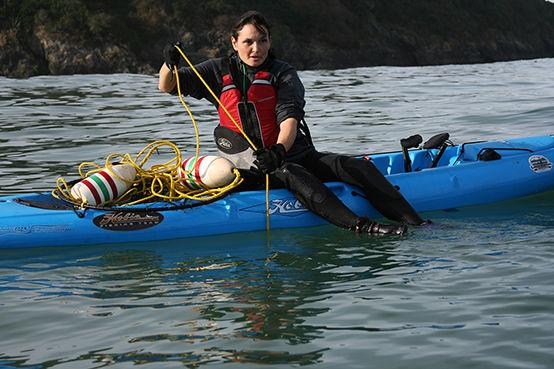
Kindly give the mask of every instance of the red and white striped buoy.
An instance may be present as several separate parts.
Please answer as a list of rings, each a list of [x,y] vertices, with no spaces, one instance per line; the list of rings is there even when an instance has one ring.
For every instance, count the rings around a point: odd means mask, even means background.
[[[225,158],[218,156],[208,155],[210,156],[199,156],[197,162],[194,157],[185,159],[178,171],[179,177],[182,178],[182,183],[192,190],[199,189],[210,189],[224,187],[233,182],[235,175],[233,172],[234,166],[232,162]]]
[[[89,205],[99,205],[109,201],[115,200],[127,191],[136,177],[136,170],[131,164],[118,164],[102,170],[88,177],[74,185],[71,190],[71,195],[76,199],[84,202]]]

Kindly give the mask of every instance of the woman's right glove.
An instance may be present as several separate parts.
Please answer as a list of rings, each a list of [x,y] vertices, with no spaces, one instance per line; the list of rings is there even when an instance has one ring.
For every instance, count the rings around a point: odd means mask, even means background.
[[[165,63],[167,67],[171,70],[173,70],[173,67],[176,66],[178,67],[182,57],[181,55],[175,46],[179,47],[182,51],[184,45],[180,42],[179,42],[172,44],[168,44],[164,47],[163,54]]]
[[[254,155],[256,159],[254,163],[263,174],[271,173],[280,167],[286,157],[286,150],[283,144],[278,143],[273,145],[268,148],[264,148],[254,151]]]

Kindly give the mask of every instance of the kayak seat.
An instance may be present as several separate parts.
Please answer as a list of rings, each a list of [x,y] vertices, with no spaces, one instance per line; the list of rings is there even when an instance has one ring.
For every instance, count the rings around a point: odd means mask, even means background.
[[[396,153],[389,156],[389,174],[405,173],[404,164],[404,159],[402,154],[400,153]]]
[[[431,156],[427,150],[416,150],[418,151],[414,151],[410,152],[410,156],[412,161],[412,165],[413,171],[417,171],[428,168],[431,164],[432,160]],[[435,151],[435,155],[438,150],[432,150]]]
[[[451,166],[457,164],[456,162],[459,152],[459,146],[448,146],[444,151],[435,167],[440,167]],[[428,161],[429,161],[429,167],[433,161],[439,153],[441,151],[438,149],[429,150]]]
[[[400,173],[404,173],[404,162],[402,153],[384,153],[382,154],[376,154],[371,156],[371,160],[381,173],[385,175],[395,174]]]
[[[391,168],[389,156],[377,155],[371,157],[371,160],[377,168],[378,168],[380,172],[386,175],[391,173]]]

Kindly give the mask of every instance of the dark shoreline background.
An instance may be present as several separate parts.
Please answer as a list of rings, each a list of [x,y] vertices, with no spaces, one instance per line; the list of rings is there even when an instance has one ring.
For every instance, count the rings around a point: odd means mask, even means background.
[[[195,62],[211,57],[225,55],[229,50],[229,31],[240,14],[249,9],[261,10],[272,23],[273,47],[278,55],[300,69],[330,69],[380,65],[405,66],[476,63],[554,57],[554,4],[541,0],[306,0],[299,1],[287,0],[208,0],[202,1],[136,0],[3,0],[0,6],[0,75],[19,78],[41,75],[104,73],[156,73],[162,62],[161,51],[166,43],[180,39],[185,43],[188,56]]]

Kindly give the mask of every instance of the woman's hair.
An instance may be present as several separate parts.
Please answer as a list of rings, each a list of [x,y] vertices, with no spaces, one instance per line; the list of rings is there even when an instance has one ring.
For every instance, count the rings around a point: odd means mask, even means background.
[[[256,11],[249,11],[240,16],[238,21],[235,25],[232,31],[232,36],[234,39],[238,39],[238,34],[243,27],[248,24],[255,26],[258,31],[270,38],[270,27],[266,19],[260,12]]]

